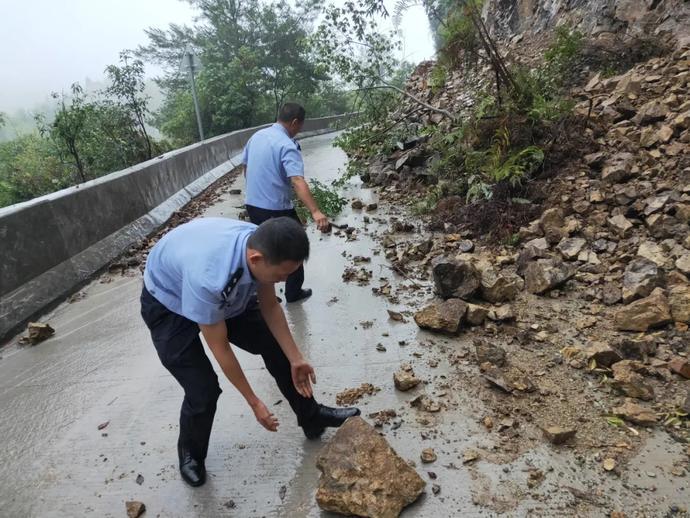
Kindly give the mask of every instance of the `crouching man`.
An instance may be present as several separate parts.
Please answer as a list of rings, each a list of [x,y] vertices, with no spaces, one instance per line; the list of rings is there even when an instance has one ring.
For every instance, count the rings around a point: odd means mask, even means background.
[[[291,218],[281,217],[266,221],[259,226],[224,218],[201,218],[182,225],[167,233],[151,250],[147,260],[141,297],[141,314],[149,329],[160,360],[185,391],[181,409],[178,454],[182,478],[191,486],[200,486],[206,481],[205,462],[217,401],[221,391],[216,374],[204,350],[199,335],[199,330],[225,375],[245,399],[260,424],[269,431],[277,431],[278,421],[252,389],[229,343],[255,354],[259,354],[294,412],[307,438],[317,439],[327,427],[339,427],[347,418],[361,413],[357,408],[337,409],[318,404],[313,397],[312,384],[316,382],[314,369],[303,357],[293,338],[275,294],[274,284],[285,281],[309,256],[309,242],[303,227]]]

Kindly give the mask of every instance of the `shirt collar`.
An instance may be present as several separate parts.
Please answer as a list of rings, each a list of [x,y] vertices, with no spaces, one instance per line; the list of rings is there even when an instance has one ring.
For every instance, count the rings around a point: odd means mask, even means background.
[[[281,124],[277,122],[273,124],[273,127],[278,129],[283,132],[286,136],[290,137],[290,136],[286,128]]]

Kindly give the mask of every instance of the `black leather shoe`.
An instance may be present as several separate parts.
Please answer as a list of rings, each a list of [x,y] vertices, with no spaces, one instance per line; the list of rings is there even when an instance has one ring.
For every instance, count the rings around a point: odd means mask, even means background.
[[[203,485],[206,480],[206,473],[204,461],[198,461],[194,459],[189,451],[183,450],[179,452],[180,462],[180,472],[183,480],[191,486],[196,487]]]
[[[308,298],[313,295],[312,294],[312,290],[310,289],[301,289],[299,294],[295,297],[288,297],[286,294],[286,300],[288,303],[295,302]]]
[[[329,407],[319,404],[319,408],[317,413],[311,420],[308,425],[302,427],[305,435],[308,439],[317,439],[322,435],[326,427],[340,427],[348,418],[360,415],[361,411],[357,407],[339,408]]]

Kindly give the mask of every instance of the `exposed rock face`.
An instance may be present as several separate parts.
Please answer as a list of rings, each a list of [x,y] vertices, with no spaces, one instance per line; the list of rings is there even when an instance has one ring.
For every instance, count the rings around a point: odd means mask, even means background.
[[[432,270],[436,294],[445,299],[452,298],[465,298],[470,296],[476,292],[480,285],[480,274],[473,264],[468,261],[450,259],[445,257],[435,260]]]
[[[656,288],[650,296],[631,303],[617,311],[614,317],[614,324],[616,329],[623,331],[645,331],[650,328],[660,326],[671,322],[671,309],[668,301],[662,289]]]
[[[421,310],[414,315],[415,321],[420,328],[427,329],[434,331],[455,334],[460,330],[460,326],[467,310],[467,304],[462,300],[453,298],[445,301],[432,303]]]
[[[540,259],[529,264],[525,270],[525,287],[530,293],[539,294],[545,293],[563,284],[574,275],[574,270],[562,262],[552,259]]]
[[[504,38],[509,38],[527,31],[537,32],[550,29],[566,21],[586,34],[599,34],[602,39],[608,35],[615,34],[625,27],[626,32],[633,35],[646,34],[654,30],[662,29],[680,37],[687,33],[688,21],[690,17],[690,6],[682,0],[670,0],[662,3],[625,0],[554,0],[547,2],[536,2],[532,0],[487,1],[487,23],[492,31]],[[625,92],[633,93],[640,92],[633,87],[628,88]]]
[[[360,417],[354,417],[347,420],[318,456],[316,465],[321,472],[316,498],[317,503],[322,509],[346,515],[353,515],[375,518],[393,518],[398,516],[404,507],[415,501],[423,491],[425,483],[421,478],[389,445],[383,437]]]

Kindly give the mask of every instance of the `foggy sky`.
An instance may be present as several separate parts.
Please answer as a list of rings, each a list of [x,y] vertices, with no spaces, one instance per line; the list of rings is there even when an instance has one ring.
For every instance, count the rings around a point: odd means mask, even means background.
[[[179,0],[0,0],[0,111],[11,112],[19,108],[29,108],[47,99],[52,91],[66,91],[73,82],[84,83],[85,79],[102,80],[105,66],[118,62],[119,51],[134,48],[147,42],[144,29],[152,26],[166,28],[169,23],[193,24],[194,11],[187,3]],[[418,62],[433,55],[433,47],[427,21],[420,6],[412,9],[404,16],[402,28],[405,37],[404,54],[409,61]],[[149,68],[149,74],[154,75],[159,71]]]

